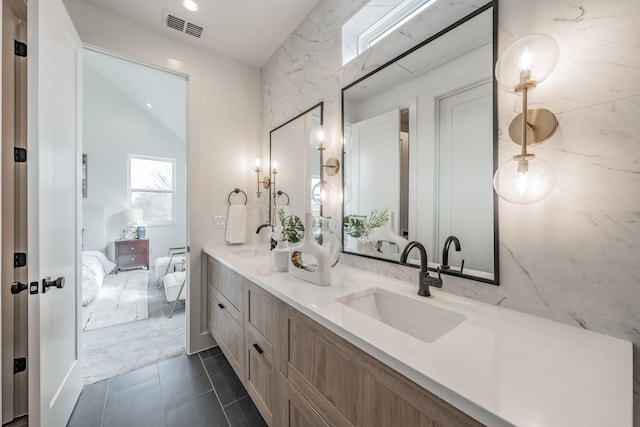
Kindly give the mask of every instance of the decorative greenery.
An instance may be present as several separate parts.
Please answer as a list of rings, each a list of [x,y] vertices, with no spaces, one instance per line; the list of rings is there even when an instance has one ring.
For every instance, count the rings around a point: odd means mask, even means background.
[[[273,239],[277,241],[285,241],[293,243],[299,242],[304,234],[304,226],[300,218],[296,215],[291,215],[285,216],[285,213],[283,209],[278,209],[278,217],[280,224],[273,229]]]
[[[377,209],[372,211],[371,215],[368,219],[365,215],[350,215],[344,217],[344,229],[347,234],[355,238],[359,238],[363,237],[366,238],[376,229],[387,223],[389,219],[388,210],[386,209],[380,212]]]

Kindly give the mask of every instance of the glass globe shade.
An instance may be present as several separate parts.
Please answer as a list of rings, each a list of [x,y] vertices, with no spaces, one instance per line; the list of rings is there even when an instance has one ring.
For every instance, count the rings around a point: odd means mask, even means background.
[[[310,131],[309,136],[309,143],[315,148],[313,149],[318,149],[324,147],[326,142],[328,138],[328,133],[325,127],[321,125],[315,127]]]
[[[325,181],[321,181],[316,184],[312,189],[312,200],[316,203],[320,205],[326,205],[332,203],[336,199],[337,195],[336,191],[332,185]]]
[[[556,182],[556,174],[554,168],[546,161],[536,157],[526,160],[521,160],[513,158],[502,164],[495,173],[493,183],[496,193],[505,200],[511,203],[524,205],[538,202],[546,198],[552,191]]]
[[[538,84],[548,77],[554,69],[559,59],[559,48],[557,43],[551,36],[544,34],[534,34],[520,38],[506,48],[496,63],[495,74],[498,83],[504,88],[512,91],[524,80],[534,82]]]

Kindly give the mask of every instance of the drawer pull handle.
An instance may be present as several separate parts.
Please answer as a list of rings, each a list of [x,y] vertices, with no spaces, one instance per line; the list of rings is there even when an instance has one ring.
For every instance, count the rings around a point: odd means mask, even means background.
[[[261,347],[256,343],[254,344],[253,345],[253,346],[257,352],[261,355],[265,352],[261,349]]]
[[[222,309],[226,308],[225,307],[223,304],[219,303],[218,302],[218,307]]]

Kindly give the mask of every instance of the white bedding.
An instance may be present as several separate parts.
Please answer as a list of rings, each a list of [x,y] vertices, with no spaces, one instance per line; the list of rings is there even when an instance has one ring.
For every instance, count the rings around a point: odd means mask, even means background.
[[[82,281],[83,285],[82,302],[83,306],[89,304],[93,299],[102,285],[105,275],[110,273],[114,269],[115,264],[108,260],[102,252],[96,251],[82,251]]]

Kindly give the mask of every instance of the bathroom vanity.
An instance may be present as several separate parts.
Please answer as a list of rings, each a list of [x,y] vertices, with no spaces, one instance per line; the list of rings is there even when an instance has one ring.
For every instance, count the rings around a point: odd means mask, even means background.
[[[225,247],[205,248],[202,261],[207,270],[209,329],[269,426],[451,426],[504,425],[533,426],[632,426],[632,345],[628,342],[434,290],[431,299],[416,296],[417,283],[404,282],[343,265],[333,268],[332,287],[319,287],[271,269],[271,258],[262,245],[247,245],[240,248]]]

